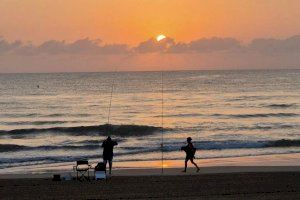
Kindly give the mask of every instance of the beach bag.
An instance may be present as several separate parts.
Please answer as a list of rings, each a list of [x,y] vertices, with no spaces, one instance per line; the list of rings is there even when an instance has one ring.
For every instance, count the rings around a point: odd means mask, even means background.
[[[197,149],[195,147],[191,149],[190,150],[187,146],[183,146],[182,148],[181,146],[181,150],[185,151],[187,155],[188,156],[194,158],[195,158],[195,154]]]
[[[60,174],[54,174],[52,180],[53,181],[61,181],[61,177]]]
[[[95,167],[95,172],[94,170],[95,176],[95,180],[101,180],[106,179],[106,166],[103,162],[99,162]]]
[[[197,150],[196,148],[193,148],[192,151],[194,155],[195,155],[195,154]]]
[[[187,146],[183,146],[182,148],[181,146],[181,150],[186,151],[184,152],[189,152],[189,149]],[[194,147],[194,148],[190,150],[190,151],[194,156],[195,154],[197,149]]]
[[[99,162],[95,167],[95,171],[106,171],[106,166],[103,162]]]
[[[192,150],[193,157],[194,157],[197,150],[198,149],[194,148]]]

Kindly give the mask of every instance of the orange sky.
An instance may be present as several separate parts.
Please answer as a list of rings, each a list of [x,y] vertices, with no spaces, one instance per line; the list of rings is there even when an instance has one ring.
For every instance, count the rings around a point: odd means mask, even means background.
[[[1,0],[0,5],[0,35],[10,41],[15,40],[32,41],[37,44],[50,39],[73,41],[83,37],[99,38],[108,43],[126,43],[131,45],[135,45],[155,35],[162,33],[179,41],[190,41],[198,38],[215,36],[224,37],[233,37],[243,41],[248,41],[254,38],[261,37],[270,37],[281,38],[286,37],[300,33],[300,0],[294,0],[182,0]]]

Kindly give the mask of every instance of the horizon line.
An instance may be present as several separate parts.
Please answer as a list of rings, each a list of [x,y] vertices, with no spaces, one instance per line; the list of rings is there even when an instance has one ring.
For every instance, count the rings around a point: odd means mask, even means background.
[[[66,74],[85,73],[140,73],[147,72],[145,73],[155,72],[159,73],[164,72],[184,72],[203,71],[275,71],[294,70],[300,70],[300,66],[299,68],[294,68],[290,67],[292,68],[263,68],[259,69],[255,68],[251,68],[231,69],[188,69],[182,70],[184,69],[174,70],[144,70],[146,71],[140,70],[125,70],[105,71],[66,71],[58,72],[60,71],[54,72],[56,71],[52,72],[0,72],[0,75],[7,74]]]

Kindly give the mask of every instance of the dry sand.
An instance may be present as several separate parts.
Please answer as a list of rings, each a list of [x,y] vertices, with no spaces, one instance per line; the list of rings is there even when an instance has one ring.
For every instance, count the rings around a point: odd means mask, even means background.
[[[168,175],[160,176],[114,176],[105,181],[90,181],[80,182],[76,180],[55,182],[50,179],[0,179],[0,195],[1,199],[149,199],[147,198],[156,199],[300,199],[300,172],[245,172],[243,173],[209,174],[173,176]]]

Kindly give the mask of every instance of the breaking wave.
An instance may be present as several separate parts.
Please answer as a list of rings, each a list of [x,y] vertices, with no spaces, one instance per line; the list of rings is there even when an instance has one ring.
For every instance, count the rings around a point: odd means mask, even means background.
[[[270,105],[266,105],[266,107],[275,108],[285,108],[296,107],[296,104],[268,104]]]
[[[96,136],[101,135],[105,136],[106,135],[111,135],[123,137],[134,136],[141,136],[150,135],[155,133],[161,130],[160,127],[141,125],[117,125],[103,124],[105,125],[90,126],[86,126],[64,127],[41,128],[24,129],[4,130],[0,130],[0,136],[12,137],[15,138],[15,137],[19,138],[26,137],[26,135],[35,134],[42,134],[46,133],[51,134],[60,134],[76,136],[90,135],[94,135]]]
[[[235,149],[240,149],[259,148],[282,147],[300,147],[300,140],[296,140],[282,139],[283,140],[265,141],[243,141],[239,140],[217,141],[206,141],[194,142],[194,144],[198,149],[203,150],[212,150]],[[27,151],[46,150],[44,151],[53,150],[93,150],[101,148],[101,141],[92,140],[88,141],[88,140],[83,143],[66,145],[50,146],[52,145],[40,146],[34,146],[36,147],[11,144],[0,144],[0,152],[23,151]],[[160,151],[161,149],[159,145],[156,146],[148,147],[139,147],[141,146],[133,147],[117,147],[121,150],[125,150],[129,154],[133,152],[136,153],[151,152]],[[177,151],[182,143],[176,143],[166,142],[164,145],[165,151]]]
[[[230,115],[222,114],[214,114],[212,115],[216,117],[227,118],[259,118],[276,117],[294,117],[299,115],[295,113],[262,113],[260,114],[228,114]]]
[[[295,117],[300,115],[296,113],[267,113],[249,114],[223,114],[215,113],[217,114],[207,115],[210,116],[220,118],[259,118],[278,117]],[[171,117],[169,118],[176,117],[182,117],[180,118],[189,117],[198,117],[205,116],[204,114],[198,113],[188,113],[182,114],[182,113],[180,114],[164,115],[164,117]],[[162,116],[160,115],[158,115],[156,116],[153,117],[159,118]]]

